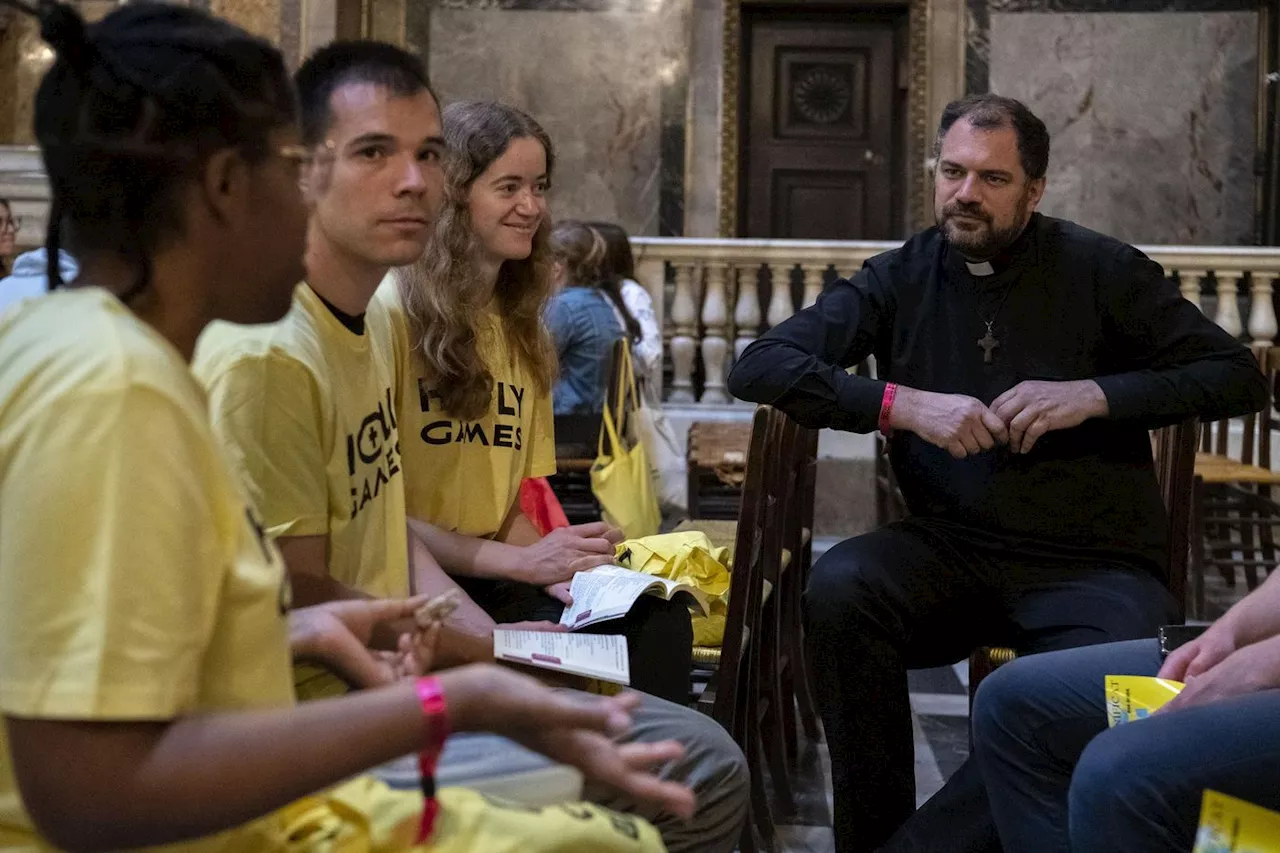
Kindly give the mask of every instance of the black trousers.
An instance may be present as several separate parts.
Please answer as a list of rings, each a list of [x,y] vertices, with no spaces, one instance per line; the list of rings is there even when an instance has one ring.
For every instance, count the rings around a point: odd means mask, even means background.
[[[915,812],[914,749],[906,670],[956,663],[981,645],[1011,646],[1021,655],[1111,641],[1150,637],[1174,614],[1172,598],[1154,574],[1142,570],[1009,552],[971,532],[925,519],[910,519],[840,543],[815,563],[805,596],[810,663],[821,677],[815,685],[833,766],[835,848],[842,853],[880,849],[934,851],[1000,850],[977,766],[969,760],[919,812]]]
[[[632,688],[684,706],[689,702],[693,635],[689,610],[684,604],[666,601],[650,595],[642,595],[626,616],[583,628],[584,633],[623,634],[627,637]],[[470,578],[455,578],[461,587],[498,623],[545,620],[558,623],[565,606],[536,586],[512,581],[498,581]]]

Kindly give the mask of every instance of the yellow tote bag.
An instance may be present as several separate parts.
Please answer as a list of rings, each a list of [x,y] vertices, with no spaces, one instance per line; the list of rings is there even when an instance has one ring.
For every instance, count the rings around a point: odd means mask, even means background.
[[[629,347],[622,347],[616,412],[606,405],[603,414],[597,457],[590,472],[591,489],[602,508],[604,520],[622,529],[627,538],[636,538],[657,534],[661,523],[661,516],[650,467],[643,443],[638,440],[623,442],[618,425],[624,422],[626,413],[640,403]]]

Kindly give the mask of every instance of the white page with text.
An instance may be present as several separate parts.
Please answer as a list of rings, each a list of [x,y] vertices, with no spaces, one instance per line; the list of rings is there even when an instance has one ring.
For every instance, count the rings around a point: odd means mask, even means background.
[[[503,629],[494,629],[494,654],[496,659],[628,685],[630,678],[627,639],[622,635],[581,634]]]

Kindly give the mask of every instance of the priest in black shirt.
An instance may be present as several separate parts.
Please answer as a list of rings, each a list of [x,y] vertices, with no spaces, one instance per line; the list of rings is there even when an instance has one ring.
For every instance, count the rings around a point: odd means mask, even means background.
[[[1166,567],[1166,516],[1154,473],[1148,430],[1195,416],[1210,419],[1255,412],[1266,400],[1265,381],[1249,351],[1184,300],[1157,264],[1121,241],[1034,212],[1044,192],[1050,140],[1043,122],[1016,100],[981,94],[948,105],[940,123],[935,195],[936,226],[868,262],[851,280],[836,280],[818,300],[747,347],[728,379],[738,398],[774,405],[806,426],[883,433],[911,517],[837,545],[815,564],[805,598],[809,644],[832,763],[837,851],[998,849],[979,774],[968,761],[915,817],[913,740],[905,671],[960,661],[979,645],[1008,645],[1023,654],[1152,635],[1170,619],[1173,603],[1160,578]],[[874,354],[880,379],[847,374],[846,370]]]

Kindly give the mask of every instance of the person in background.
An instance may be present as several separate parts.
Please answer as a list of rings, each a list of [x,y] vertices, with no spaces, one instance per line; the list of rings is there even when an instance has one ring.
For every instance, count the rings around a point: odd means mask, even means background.
[[[606,251],[604,240],[595,230],[581,222],[568,220],[557,223],[552,230],[550,240],[557,290],[548,303],[544,317],[555,345],[559,374],[551,392],[554,415],[599,415],[603,410],[608,394],[609,368],[615,341],[638,334],[639,328],[614,289],[612,301],[605,293],[602,276],[602,264]]]
[[[15,259],[11,272],[4,278],[0,280],[0,312],[10,305],[27,298],[39,296],[48,291],[48,255],[46,249],[42,247],[21,254]],[[64,250],[59,250],[59,272],[61,280],[65,283],[73,281],[78,274],[78,266],[70,254]]]
[[[445,200],[423,257],[380,288],[377,296],[388,303],[406,354],[398,397],[403,473],[410,526],[424,538],[432,555],[495,621],[559,620],[566,602],[568,582],[576,571],[611,563],[620,533],[602,522],[557,529],[542,537],[521,510],[518,495],[522,480],[555,472],[551,387],[555,377],[555,353],[542,318],[553,285],[546,194],[555,165],[551,140],[534,119],[516,108],[489,102],[458,102],[444,108]],[[726,853],[734,848],[745,817],[748,778],[743,755],[721,727],[687,707],[693,635],[688,610],[644,595],[628,615],[587,629],[628,636],[632,686],[649,694],[636,714],[636,739],[677,730],[688,756],[663,772],[687,782],[698,796],[698,811],[690,822],[654,818],[672,852]]]
[[[0,197],[0,276],[9,275],[9,259],[14,256],[16,245],[16,237],[21,225],[20,219],[13,216],[10,201]]]
[[[636,280],[634,258],[629,237],[621,226],[610,222],[589,222],[589,226],[603,238],[606,249],[600,272],[601,287],[614,305],[620,323],[627,330],[638,378],[651,404],[657,404],[657,392],[661,385],[663,345],[662,331],[657,321],[652,298],[647,289]],[[633,329],[628,317],[633,319],[637,328]]]
[[[449,731],[494,730],[683,815],[694,809],[688,789],[655,779],[646,769],[681,756],[679,744],[614,744],[638,698],[574,699],[497,666],[469,666],[295,708],[288,661],[334,627],[352,654],[365,654],[371,624],[401,618],[415,602],[344,602],[325,611],[291,610],[282,561],[240,489],[211,431],[204,394],[187,367],[198,337],[213,319],[256,325],[281,319],[300,276],[307,218],[298,183],[310,153],[299,144],[295,95],[278,49],[195,7],[140,2],[121,6],[90,27],[71,6],[45,1],[37,9],[6,0],[6,5],[34,15],[56,56],[35,97],[34,129],[51,187],[49,253],[56,258],[65,227],[82,272],[69,290],[51,270],[53,293],[10,310],[0,324],[0,678],[0,848],[100,851],[166,845],[185,851],[431,850],[439,833],[459,833],[445,821],[420,831],[429,804],[420,793],[395,792],[358,773],[400,755],[437,748]],[[613,826],[607,849],[635,853],[662,848],[647,824],[585,804],[560,816],[498,806],[466,791],[446,789],[433,796],[437,807],[501,826],[514,840],[551,817],[560,835],[541,850],[581,851]],[[323,613],[331,624],[303,630],[302,620]]]
[[[1197,637],[1161,659],[1160,643],[1153,638],[1020,657],[981,682],[973,710],[974,757],[983,773],[1003,850],[1048,853],[1124,850],[1128,853],[1160,853],[1194,848],[1203,792],[1209,789],[1273,810],[1280,810],[1280,730],[1280,571],[1272,571],[1267,579]],[[1153,716],[1109,729],[1104,683],[1110,675],[1147,675],[1185,683],[1185,688]]]

